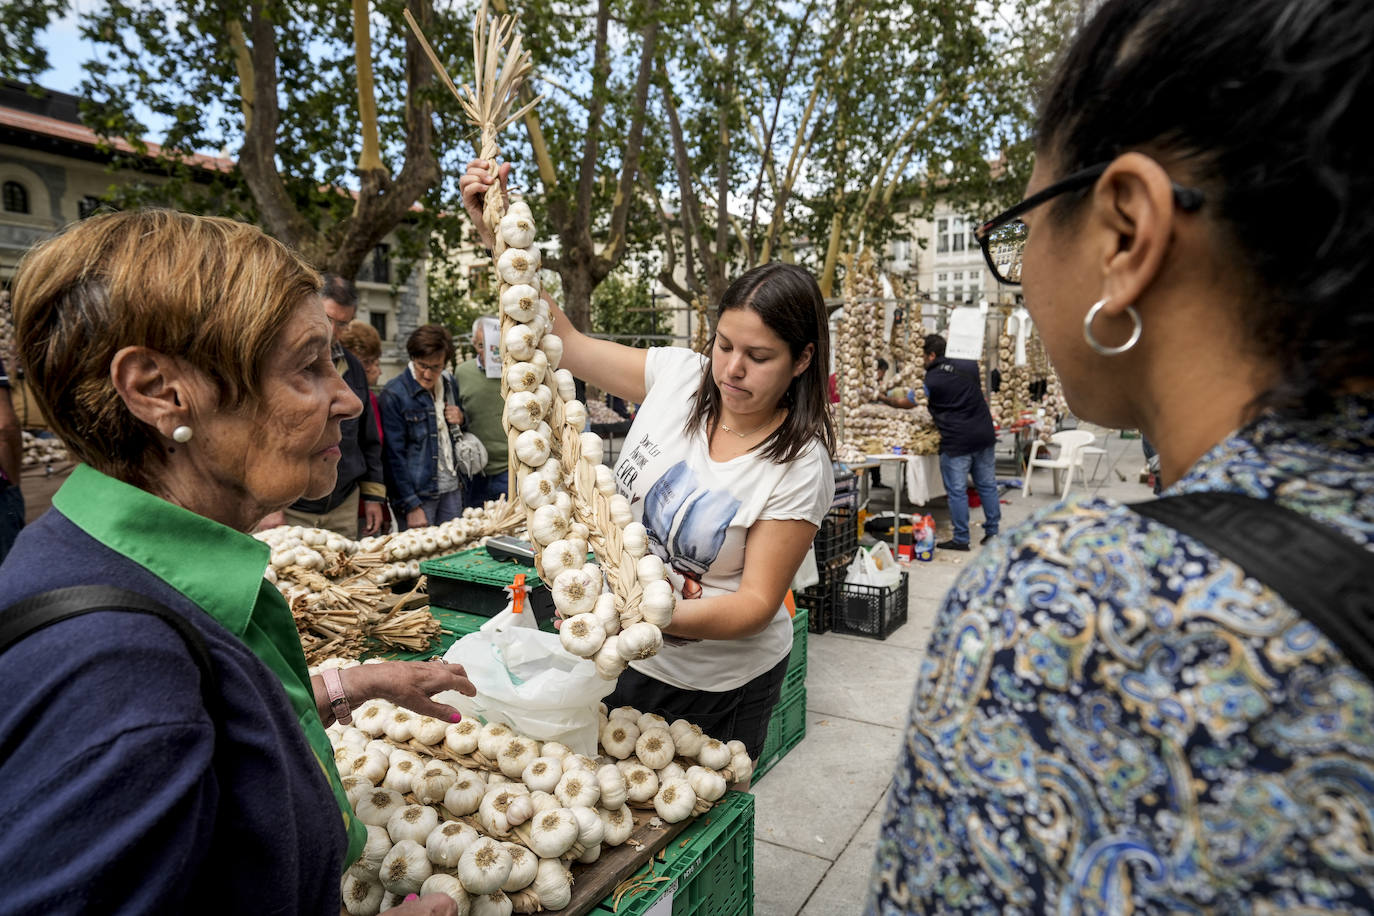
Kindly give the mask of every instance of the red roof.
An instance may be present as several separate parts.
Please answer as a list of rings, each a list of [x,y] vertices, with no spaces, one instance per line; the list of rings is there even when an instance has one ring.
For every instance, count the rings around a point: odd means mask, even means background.
[[[86,126],[42,115],[35,114],[0,105],[0,125],[40,135],[77,143],[95,148],[110,147],[123,153],[142,154],[122,138],[104,140]],[[236,165],[232,159],[192,153],[178,156],[174,154],[170,156],[189,165],[212,171],[231,172]],[[161,153],[161,146],[150,142],[146,144],[146,156],[155,157]]]

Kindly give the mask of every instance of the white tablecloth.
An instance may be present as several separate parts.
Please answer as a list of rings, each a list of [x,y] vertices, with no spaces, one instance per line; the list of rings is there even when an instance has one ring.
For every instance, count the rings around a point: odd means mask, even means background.
[[[902,465],[904,474],[903,487],[903,499],[917,506],[924,506],[933,498],[944,496],[946,492],[943,486],[937,455],[867,455],[870,462],[878,463],[890,472],[895,465]]]

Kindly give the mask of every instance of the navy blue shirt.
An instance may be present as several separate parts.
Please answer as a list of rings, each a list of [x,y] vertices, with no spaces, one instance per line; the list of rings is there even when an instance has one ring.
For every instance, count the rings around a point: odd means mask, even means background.
[[[979,384],[977,363],[969,360],[954,360],[939,358],[926,370],[925,381],[928,407],[941,437],[940,453],[954,457],[972,454],[995,444],[996,434],[990,411]]]

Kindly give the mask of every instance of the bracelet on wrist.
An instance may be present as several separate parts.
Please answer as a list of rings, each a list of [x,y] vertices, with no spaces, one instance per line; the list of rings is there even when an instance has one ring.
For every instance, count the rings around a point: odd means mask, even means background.
[[[351,725],[351,705],[343,687],[339,669],[335,668],[328,668],[320,672],[329,699],[330,707],[336,721],[341,725]]]

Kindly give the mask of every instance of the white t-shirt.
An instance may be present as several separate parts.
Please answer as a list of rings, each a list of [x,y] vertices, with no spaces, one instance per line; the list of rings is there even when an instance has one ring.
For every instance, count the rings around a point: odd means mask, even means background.
[[[683,347],[650,348],[646,361],[646,399],[637,413],[615,467],[617,489],[631,500],[635,517],[648,529],[650,549],[669,565],[674,586],[686,597],[708,597],[737,591],[744,568],[746,532],[757,521],[802,519],[819,526],[831,504],[835,487],[830,457],[818,440],[795,460],[779,465],[750,452],[725,462],[710,459],[708,436],[702,431],[687,437],[684,429],[707,358]],[[791,651],[792,625],[787,610],[780,606],[771,623],[757,635],[735,640],[704,640],[681,646],[665,645],[655,657],[632,663],[634,669],[678,688],[720,692],[739,687],[776,664]]]

